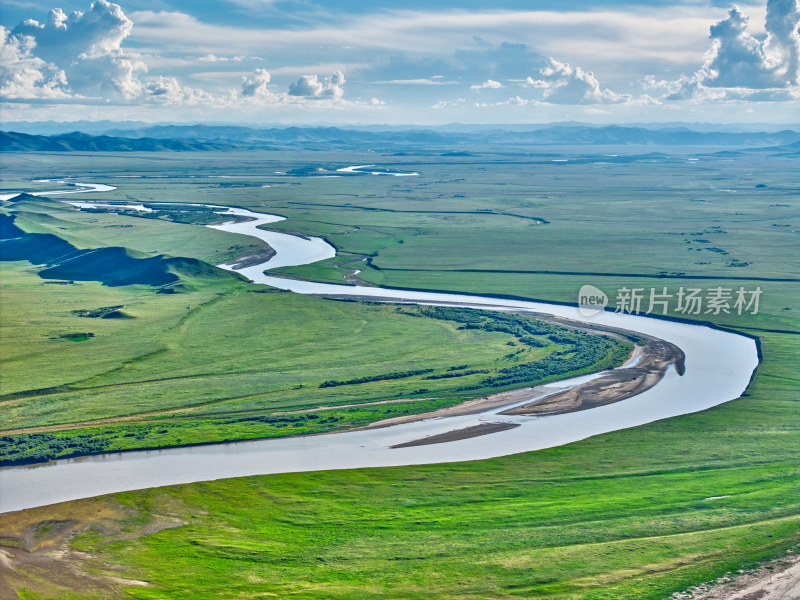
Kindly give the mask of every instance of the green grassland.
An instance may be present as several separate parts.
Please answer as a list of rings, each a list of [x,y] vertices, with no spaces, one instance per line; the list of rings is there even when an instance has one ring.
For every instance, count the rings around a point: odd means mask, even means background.
[[[765,156],[676,157],[660,162],[616,162],[601,155],[554,164],[552,156],[390,157],[336,153],[267,153],[258,155],[148,158],[104,156],[88,166],[81,156],[10,155],[17,187],[57,166],[60,172],[174,175],[170,180],[101,178],[120,187],[107,199],[152,201],[168,193],[170,200],[239,205],[289,217],[273,227],[326,237],[336,245],[340,256],[323,264],[282,270],[297,275],[338,282],[354,270],[365,283],[575,302],[581,284],[593,283],[613,297],[619,287],[762,287],[759,314],[671,315],[711,321],[760,338],[763,361],[744,397],[713,409],[538,452],[471,463],[254,477],[133,492],[0,517],[4,532],[70,518],[85,525],[73,545],[94,555],[93,571],[149,581],[151,587],[120,586],[130,598],[244,598],[266,594],[304,598],[454,598],[657,599],[780,554],[800,544],[800,400],[798,396],[798,229],[800,225],[800,173],[794,160]],[[373,163],[421,172],[420,178],[362,177],[322,179],[278,175],[274,172],[312,165],[335,167]],[[187,328],[238,315],[252,302],[312,302],[289,294],[230,293],[186,321]],[[454,324],[401,315],[388,306],[359,308],[377,321],[403,318],[444,330],[440,369],[469,362],[447,354],[447,337],[462,333]],[[98,300],[63,302],[64,310],[121,304],[131,290],[98,288]],[[77,516],[100,506],[121,504],[130,515],[114,527]],[[110,371],[99,352],[95,380],[87,368],[80,380],[121,386],[129,371]],[[264,177],[224,180],[244,187],[220,187],[187,178],[205,173]],[[378,373],[415,369],[419,363],[389,361]],[[153,521],[172,518],[183,526],[152,533]],[[95,337],[83,342],[59,341],[67,349],[102,342],[99,328]],[[314,381],[352,378],[343,366]],[[68,597],[55,587],[28,597]],[[247,409],[251,398],[231,399]],[[351,305],[338,303],[333,310],[346,311]],[[73,286],[47,286],[62,293]],[[48,415],[30,414],[30,424]],[[339,393],[344,386],[316,390]]]
[[[195,258],[215,264],[221,264],[242,255],[264,250],[265,244],[253,238],[235,235],[209,228],[203,228],[190,224],[181,224],[158,220],[119,215],[112,219],[97,213],[80,211],[57,200],[57,195],[51,200],[40,198],[36,200],[19,202],[13,205],[16,216],[16,223],[27,232],[56,235],[79,248],[90,248],[120,246],[151,254],[164,254]]]
[[[97,264],[97,258],[107,247],[87,253],[81,270],[72,265],[68,275],[81,281],[41,280],[58,269],[41,270],[26,261],[5,261],[2,287],[4,348],[0,356],[5,372],[0,395],[4,416],[0,434],[0,460],[7,464],[94,453],[324,432],[361,425],[385,418],[437,409],[488,393],[607,368],[623,361],[632,345],[539,324],[533,335],[521,329],[465,328],[467,311],[453,310],[437,319],[429,309],[319,300],[243,283],[228,272],[207,268],[198,273],[191,262],[170,275],[179,278],[177,285],[103,285],[91,279],[110,277],[105,270],[154,260],[134,257],[124,262]],[[54,232],[74,241],[78,233],[85,247],[122,241],[105,236],[103,232],[130,221],[146,223],[141,234],[147,237],[150,219],[91,212],[91,226],[86,226],[86,214],[45,198],[7,205],[20,231],[35,230],[27,246],[52,245]],[[554,361],[546,375],[528,376],[527,365],[546,365]],[[120,307],[115,318],[102,318],[105,307]],[[159,222],[159,227],[181,230],[192,226]],[[222,246],[241,236],[223,233]],[[153,247],[160,241],[157,235],[146,243]],[[485,316],[492,324],[501,317]]]

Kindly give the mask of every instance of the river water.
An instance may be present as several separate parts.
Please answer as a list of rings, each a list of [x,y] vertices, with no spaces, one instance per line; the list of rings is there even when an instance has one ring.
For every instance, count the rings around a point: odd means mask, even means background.
[[[672,368],[656,386],[633,398],[582,412],[542,417],[498,415],[508,406],[478,414],[425,420],[377,429],[310,436],[111,454],[56,461],[47,464],[0,469],[0,513],[113,492],[257,474],[439,463],[486,459],[556,446],[600,434],[709,408],[736,398],[744,391],[759,360],[753,339],[704,326],[608,312],[587,319],[575,307],[455,294],[446,294],[315,283],[274,277],[263,272],[267,268],[304,264],[335,256],[335,249],[319,238],[305,238],[257,229],[258,225],[283,219],[241,209],[219,207],[232,215],[253,217],[252,221],[217,225],[213,228],[260,238],[277,250],[276,256],[262,265],[239,270],[253,281],[304,294],[345,296],[427,304],[445,303],[473,307],[547,314],[635,331],[669,341],[685,351],[686,374],[679,376]],[[504,423],[520,426],[484,436],[436,444],[399,448],[391,446],[484,423]],[[585,377],[551,384],[553,391],[585,381]]]

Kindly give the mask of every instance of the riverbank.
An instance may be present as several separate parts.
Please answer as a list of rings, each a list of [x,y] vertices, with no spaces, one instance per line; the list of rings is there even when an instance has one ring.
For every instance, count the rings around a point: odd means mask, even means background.
[[[587,324],[576,325],[574,321],[549,317],[543,320],[568,328],[600,335],[607,335],[620,339],[636,339],[644,341],[644,345],[637,344],[628,360],[622,366],[589,376],[586,381],[572,384],[556,382],[532,387],[525,387],[467,401],[458,405],[444,408],[429,412],[386,419],[356,429],[372,429],[425,420],[485,413],[499,409],[498,415],[550,416],[586,410],[628,399],[649,390],[660,382],[669,368],[673,367],[679,376],[685,373],[685,353],[675,345],[652,336],[643,335],[630,331]],[[436,438],[444,441],[466,438],[455,434]],[[483,428],[481,435],[494,432]]]
[[[631,398],[652,388],[660,382],[670,367],[674,367],[676,372],[681,376],[685,371],[685,357],[683,351],[673,344],[650,337],[645,346],[640,351],[636,364],[625,368],[619,368],[604,372],[590,381],[566,390],[560,391],[541,399],[502,412],[501,414],[539,416],[563,414],[576,411],[586,410]]]
[[[793,553],[784,557],[768,562],[755,569],[735,575],[729,575],[709,584],[693,588],[687,592],[674,594],[669,600],[792,600],[800,598],[800,555]]]

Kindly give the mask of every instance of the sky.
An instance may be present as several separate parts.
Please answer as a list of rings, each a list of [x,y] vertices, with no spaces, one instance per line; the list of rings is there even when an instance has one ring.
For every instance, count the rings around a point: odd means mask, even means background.
[[[800,117],[800,0],[777,0],[733,5],[715,0],[578,0],[557,2],[541,0],[465,0],[435,4],[421,0],[357,2],[353,0],[123,0],[119,4],[101,0],[2,0],[0,19],[0,115],[4,121],[133,120],[151,122],[219,122],[265,124],[496,124],[577,121],[604,123],[648,122],[797,123]]]

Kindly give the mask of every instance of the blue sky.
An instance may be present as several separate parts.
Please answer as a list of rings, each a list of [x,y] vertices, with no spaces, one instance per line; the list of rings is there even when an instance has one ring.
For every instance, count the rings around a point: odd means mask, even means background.
[[[99,119],[161,121],[216,121],[262,123],[382,123],[430,125],[448,123],[537,123],[568,120],[599,122],[689,121],[794,123],[800,120],[800,0],[773,0],[730,7],[726,2],[695,0],[680,2],[506,0],[490,4],[473,0],[434,6],[421,0],[356,2],[245,0],[194,2],[183,0],[76,1],[5,0],[0,20],[4,48],[0,57],[0,99],[4,120],[60,120]]]

